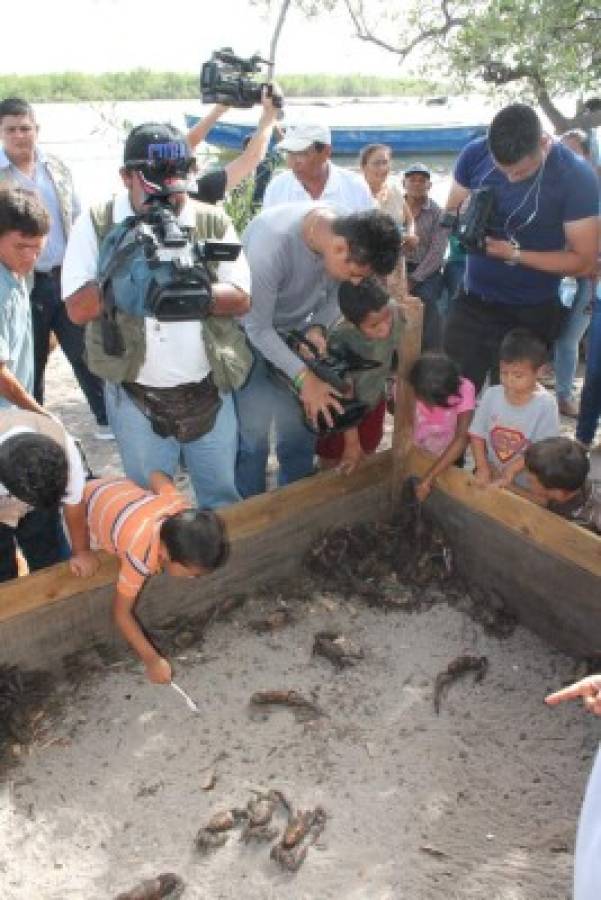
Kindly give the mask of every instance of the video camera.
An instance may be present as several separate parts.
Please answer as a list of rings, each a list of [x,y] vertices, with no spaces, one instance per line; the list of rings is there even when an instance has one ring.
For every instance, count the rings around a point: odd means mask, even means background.
[[[194,240],[193,229],[180,227],[172,209],[165,198],[155,197],[150,202],[148,211],[137,216],[136,233],[135,239],[141,244],[151,274],[146,291],[146,307],[149,315],[164,322],[201,320],[210,314],[212,306],[211,276],[207,264],[236,260],[241,250],[241,244]]]
[[[380,362],[364,358],[354,352],[349,348],[328,348],[325,355],[320,356],[317,346],[301,331],[291,330],[281,336],[292,351],[300,355],[305,347],[312,355],[303,357],[303,361],[309,370],[332,387],[343,396],[337,398],[343,409],[342,414],[331,408],[333,426],[328,425],[322,413],[318,413],[317,425],[305,418],[305,423],[310,430],[321,436],[341,432],[357,426],[369,411],[368,405],[348,395],[352,388],[352,383],[348,377],[351,372],[370,370],[381,366]],[[299,397],[292,383],[280,370],[272,366],[272,372],[277,380],[283,383]]]
[[[496,208],[494,194],[491,188],[478,188],[472,192],[468,205],[464,212],[460,214],[459,209],[454,213],[449,211],[442,216],[440,222],[441,227],[450,229],[468,253],[484,254],[486,250],[485,238],[489,233],[490,226],[494,216]]]
[[[245,59],[235,54],[231,48],[223,48],[213,52],[211,59],[202,66],[200,78],[200,90],[203,103],[208,104],[218,103],[236,108],[248,108],[261,103],[263,87],[267,87],[268,95],[272,97],[274,106],[282,107],[282,98],[273,92],[273,86],[265,81],[261,82],[251,77],[261,71],[261,66],[270,64],[268,60],[264,60],[257,54]]]
[[[100,247],[98,276],[103,299],[102,337],[105,352],[112,356],[122,356],[125,349],[120,327],[115,317],[116,310],[138,317],[152,317],[162,322],[199,321],[210,315],[212,308],[212,277],[208,264],[235,260],[240,252],[240,244],[195,240],[193,229],[180,226],[166,196],[157,195],[150,198],[145,211],[129,217],[113,227]]]

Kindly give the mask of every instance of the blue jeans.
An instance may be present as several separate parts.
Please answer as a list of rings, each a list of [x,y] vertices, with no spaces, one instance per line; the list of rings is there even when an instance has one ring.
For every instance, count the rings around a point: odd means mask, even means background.
[[[34,343],[34,397],[42,405],[44,401],[44,375],[49,353],[49,338],[51,330],[55,334],[94,416],[99,426],[107,425],[104,397],[103,382],[89,370],[84,360],[84,326],[75,325],[68,317],[60,292],[60,272],[55,270],[49,274],[36,273],[30,297]]]
[[[227,394],[222,397],[222,405],[212,430],[194,441],[180,444],[174,437],[161,438],[153,431],[150,421],[137,407],[121,386],[106,382],[105,392],[108,420],[117,442],[126,476],[143,487],[147,487],[150,473],[154,470],[160,470],[173,478],[181,456],[186,464],[199,506],[210,508],[216,508],[237,502],[240,498],[235,486],[235,464],[237,445],[237,427],[233,395]]]
[[[554,363],[556,386],[556,395],[559,400],[567,400],[572,396],[573,384],[578,362],[578,350],[580,342],[584,335],[591,320],[592,280],[585,277],[577,280],[577,288],[572,307],[566,311],[566,316],[554,349]]]
[[[441,271],[436,271],[420,282],[412,282],[410,289],[411,295],[418,297],[422,300],[424,307],[423,312],[424,316],[423,321],[422,351],[429,351],[440,350],[442,337],[442,327],[441,318],[438,306],[443,288],[443,281]],[[410,281],[412,272],[407,271]]]
[[[70,558],[71,551],[64,533],[59,509],[55,507],[51,509],[33,509],[20,519],[15,529],[4,523],[0,523],[0,582],[17,577],[16,543],[19,546],[31,572],[44,568]]]
[[[593,312],[588,337],[587,360],[583,390],[581,395],[580,410],[577,424],[576,435],[578,439],[584,443],[589,444],[593,441],[601,413],[601,300],[598,296],[593,302]]]
[[[446,261],[443,268],[442,276],[444,289],[439,302],[439,312],[445,320],[452,308],[455,300],[464,282],[465,268],[465,260],[460,260]]]
[[[279,464],[278,485],[283,486],[313,474],[316,437],[305,425],[300,403],[286,387],[276,383],[270,375],[264,358],[255,350],[255,360],[252,372],[245,386],[236,395],[240,437],[236,474],[237,488],[243,499],[266,491],[266,475],[271,425],[275,422],[276,440],[276,451]]]

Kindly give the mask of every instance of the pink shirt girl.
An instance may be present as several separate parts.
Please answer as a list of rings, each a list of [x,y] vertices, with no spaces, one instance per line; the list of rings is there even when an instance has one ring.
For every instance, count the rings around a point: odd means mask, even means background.
[[[450,444],[455,436],[458,416],[462,413],[474,410],[475,406],[475,388],[471,381],[465,378],[461,378],[458,396],[449,398],[449,407],[429,407],[417,398],[416,404],[413,439],[415,445],[421,449],[425,450],[436,456],[440,456]]]

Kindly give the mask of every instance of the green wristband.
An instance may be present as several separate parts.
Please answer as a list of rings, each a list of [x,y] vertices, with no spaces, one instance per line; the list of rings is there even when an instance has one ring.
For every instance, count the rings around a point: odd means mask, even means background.
[[[303,369],[293,378],[292,382],[295,389],[300,393],[302,388],[303,383],[307,374],[307,370]]]

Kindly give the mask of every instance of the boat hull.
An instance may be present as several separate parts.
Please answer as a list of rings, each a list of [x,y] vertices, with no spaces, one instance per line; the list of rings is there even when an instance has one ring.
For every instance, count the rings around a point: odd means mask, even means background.
[[[447,126],[430,125],[426,126],[342,127],[332,127],[332,146],[334,155],[357,155],[362,148],[371,143],[382,143],[390,146],[395,153],[457,153],[470,141],[486,133],[486,125],[451,125]],[[254,125],[219,122],[209,132],[206,139],[207,143],[225,149],[241,150],[245,137],[252,134],[255,129]],[[198,123],[199,117],[186,114],[186,123],[189,128]]]

